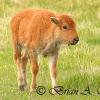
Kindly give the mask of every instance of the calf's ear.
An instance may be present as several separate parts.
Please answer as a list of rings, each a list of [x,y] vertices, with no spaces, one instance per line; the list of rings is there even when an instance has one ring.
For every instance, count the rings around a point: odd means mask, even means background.
[[[55,17],[50,17],[52,23],[56,24],[56,26],[59,22],[59,20]]]

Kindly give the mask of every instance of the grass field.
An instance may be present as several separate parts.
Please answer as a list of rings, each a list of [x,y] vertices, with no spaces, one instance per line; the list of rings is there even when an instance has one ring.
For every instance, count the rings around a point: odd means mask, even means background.
[[[100,0],[0,0],[0,100],[100,100]],[[11,17],[17,12],[27,8],[43,8],[48,9],[55,12],[62,13],[70,13],[75,21],[77,26],[77,31],[79,35],[80,39],[80,42],[75,46],[62,46],[60,52],[57,66],[58,74],[57,80],[58,84],[62,86],[66,89],[76,89],[76,87],[79,91],[78,95],[69,94],[57,95],[54,96],[49,94],[48,92],[51,87],[51,83],[49,73],[48,62],[48,58],[42,58],[40,55],[39,60],[40,69],[38,74],[37,81],[38,85],[44,85],[46,89],[46,93],[43,95],[39,95],[36,93],[31,93],[31,95],[28,88],[28,90],[23,92],[18,90],[16,78],[17,78],[17,72],[16,67],[13,61],[12,53],[11,38],[11,34],[9,24]],[[27,69],[27,78],[28,86],[30,85],[31,79],[30,68],[30,64],[28,64]],[[89,95],[88,93],[89,92],[84,90],[89,86],[91,95],[90,93]],[[83,92],[87,94],[87,95],[82,95],[81,92]],[[98,89],[99,95],[97,92]]]

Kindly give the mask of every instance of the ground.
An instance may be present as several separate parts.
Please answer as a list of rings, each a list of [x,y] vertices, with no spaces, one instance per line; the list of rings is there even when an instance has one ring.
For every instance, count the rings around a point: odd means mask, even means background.
[[[0,100],[15,100],[13,99],[20,100],[72,100],[100,100],[100,0],[0,0]],[[13,61],[12,49],[11,40],[11,35],[10,26],[9,24],[12,17],[15,13],[19,11],[28,8],[44,8],[59,13],[67,13],[71,14],[72,18],[75,20],[78,34],[80,38],[80,42],[75,46],[64,46],[60,49],[58,62],[57,66],[58,74],[57,82],[59,85],[64,87],[64,90],[69,89],[70,89],[70,91],[74,89],[78,89],[78,94],[74,94],[68,93],[70,94],[56,95],[54,96],[49,93],[50,87],[51,89],[51,84],[48,65],[48,58],[39,57],[39,62],[40,68],[37,79],[38,86],[45,86],[46,90],[46,92],[44,95],[40,95],[36,93],[31,93],[30,94],[29,89],[23,92],[18,90],[16,77],[17,79],[17,70],[15,65]],[[29,62],[27,68],[27,76],[28,88],[31,81],[30,66]],[[89,90],[88,88],[89,85]],[[88,89],[87,91],[85,90]],[[87,95],[82,95],[85,94]]]

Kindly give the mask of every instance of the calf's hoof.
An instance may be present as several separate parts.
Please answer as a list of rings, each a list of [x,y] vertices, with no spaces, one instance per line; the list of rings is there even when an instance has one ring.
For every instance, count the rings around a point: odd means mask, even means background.
[[[32,89],[34,88],[30,88],[30,92],[36,92],[36,88]]]
[[[19,85],[18,84],[19,90],[23,91],[27,89],[27,83]]]
[[[24,85],[20,85],[19,88],[19,90],[24,91],[25,90]]]

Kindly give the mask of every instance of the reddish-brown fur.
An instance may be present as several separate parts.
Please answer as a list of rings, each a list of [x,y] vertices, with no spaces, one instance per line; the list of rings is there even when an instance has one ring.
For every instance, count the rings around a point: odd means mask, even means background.
[[[73,20],[69,16],[60,14],[59,15],[55,14],[54,13],[47,10],[38,10],[31,9],[27,10],[20,12],[13,17],[11,21],[12,38],[13,48],[14,60],[17,65],[18,73],[18,84],[20,88],[20,89],[24,89],[26,85],[26,66],[28,58],[30,58],[31,65],[32,81],[31,86],[31,90],[34,90],[36,87],[36,77],[38,70],[38,68],[37,57],[39,53],[43,55],[44,56],[50,56],[51,58],[50,69],[50,73],[52,81],[52,83],[55,87],[56,83],[55,84],[56,75],[56,65],[58,52],[60,44],[76,44],[78,41],[75,42],[75,38],[77,40],[78,38],[75,27],[75,24]],[[65,26],[67,29],[62,28]]]

